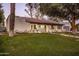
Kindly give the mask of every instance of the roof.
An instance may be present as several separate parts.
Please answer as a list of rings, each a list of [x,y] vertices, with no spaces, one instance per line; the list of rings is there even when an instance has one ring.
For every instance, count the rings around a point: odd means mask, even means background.
[[[62,25],[64,24],[60,23],[50,20],[40,19],[28,18],[26,18],[26,22],[35,23],[39,24],[43,24],[54,25]]]
[[[24,17],[17,16],[14,18],[18,18],[23,19],[20,21],[25,21],[31,23],[37,24],[41,24],[54,25],[63,25],[63,23],[56,22],[51,20],[39,19],[34,18]]]
[[[41,24],[54,25],[63,25],[63,23],[56,22],[51,20],[39,19],[26,17],[15,16],[15,19],[20,19],[18,20],[23,21],[36,24]]]

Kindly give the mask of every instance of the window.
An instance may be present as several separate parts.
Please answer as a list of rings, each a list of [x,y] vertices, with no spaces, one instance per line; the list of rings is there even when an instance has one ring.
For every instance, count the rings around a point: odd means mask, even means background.
[[[39,24],[39,29],[41,27]]]
[[[31,30],[33,28],[32,24],[31,26]]]
[[[34,29],[36,29],[36,25],[34,25]]]

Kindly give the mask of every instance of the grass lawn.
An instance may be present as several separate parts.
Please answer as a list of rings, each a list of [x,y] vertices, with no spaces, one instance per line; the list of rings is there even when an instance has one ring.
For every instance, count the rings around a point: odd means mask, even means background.
[[[79,56],[79,41],[75,41],[78,39],[74,38],[66,37],[58,35],[52,34],[20,34],[13,37],[8,37],[8,35],[0,36],[0,55],[17,55],[15,56],[20,55],[18,56],[24,55],[29,56],[27,55],[34,56],[44,56],[48,55],[49,56],[55,56],[55,55],[59,56],[66,55],[64,56],[71,55],[75,55]]]

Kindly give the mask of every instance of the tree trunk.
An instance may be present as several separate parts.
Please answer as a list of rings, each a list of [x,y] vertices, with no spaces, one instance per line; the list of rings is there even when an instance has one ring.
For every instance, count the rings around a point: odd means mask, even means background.
[[[77,30],[75,22],[75,17],[72,17],[71,28],[72,26],[72,33],[75,34]]]
[[[9,35],[10,37],[14,36],[14,29],[15,17],[15,3],[11,3],[10,6],[10,14],[9,27]]]

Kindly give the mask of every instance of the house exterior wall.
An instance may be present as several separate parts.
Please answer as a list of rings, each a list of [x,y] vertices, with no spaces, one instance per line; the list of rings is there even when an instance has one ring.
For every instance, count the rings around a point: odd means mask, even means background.
[[[59,27],[58,25],[53,25],[53,29],[50,30],[53,32],[62,32],[63,30],[62,31],[62,27],[61,25],[59,30],[58,26]]]
[[[31,24],[31,28],[32,27],[30,31],[30,33],[44,33],[45,31],[45,25],[37,24]],[[35,29],[34,27],[35,25]]]
[[[63,32],[70,32],[71,26],[69,22],[70,21],[65,21],[67,20],[63,21],[64,25],[63,26]]]
[[[24,32],[29,32],[31,28],[31,24],[27,22],[19,20],[15,20],[15,24],[14,29],[15,32],[21,32],[19,33]]]
[[[63,32],[70,32],[70,28],[71,30],[70,26],[63,26]]]
[[[16,18],[15,21],[14,30],[15,34],[17,32],[21,33],[24,32],[29,32],[30,28],[31,30],[30,23],[28,23],[22,20],[21,22],[21,20]],[[9,17],[6,22],[6,27],[8,33],[9,31],[9,24],[10,26],[9,21]]]
[[[58,29],[58,26],[52,25],[44,25],[38,24],[31,24],[32,27],[30,33],[47,33],[58,32],[62,32],[62,25],[60,29]],[[34,29],[34,25],[37,27]],[[53,30],[51,26],[55,27],[53,28]]]
[[[15,19],[14,32],[17,33],[15,32],[24,33],[22,32],[31,33],[47,33],[58,32],[62,32],[63,30],[62,29],[62,25],[60,29],[58,29],[58,27],[59,25],[52,25],[40,24],[35,24],[26,22],[22,19],[15,18]],[[9,18],[6,22],[6,28],[8,32],[9,30]],[[51,27],[53,26],[53,28]]]

